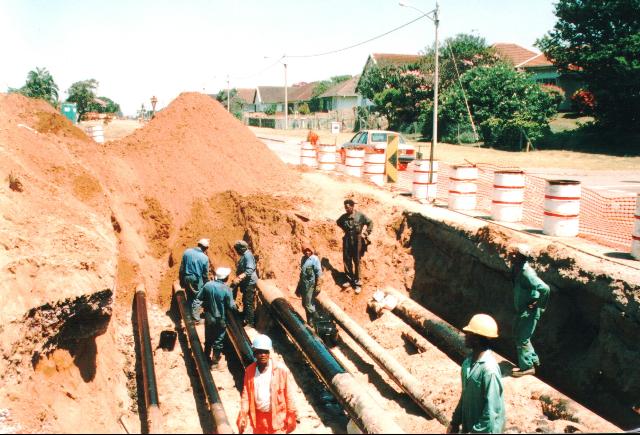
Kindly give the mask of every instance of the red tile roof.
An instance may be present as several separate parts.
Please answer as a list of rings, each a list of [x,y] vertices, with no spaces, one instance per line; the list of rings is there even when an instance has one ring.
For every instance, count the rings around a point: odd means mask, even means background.
[[[350,79],[337,84],[327,90],[327,91],[320,95],[320,97],[332,97],[337,96],[342,97],[357,96],[356,90],[355,90],[360,76],[356,75]]]
[[[420,55],[404,54],[375,53],[371,53],[371,58],[379,65],[388,65],[390,64],[398,66],[415,63],[421,60],[424,57]]]
[[[244,103],[253,103],[256,91],[256,89],[254,88],[237,88],[236,91],[237,91],[236,98],[240,100]]]
[[[492,45],[501,57],[510,62],[516,67],[522,68],[535,67],[539,67],[554,66],[543,54],[534,52],[516,44],[508,43],[497,43]]]
[[[309,83],[306,83],[296,86],[289,88],[288,100],[291,102],[298,101],[307,101],[311,99],[313,95],[312,94],[317,82],[313,82]]]

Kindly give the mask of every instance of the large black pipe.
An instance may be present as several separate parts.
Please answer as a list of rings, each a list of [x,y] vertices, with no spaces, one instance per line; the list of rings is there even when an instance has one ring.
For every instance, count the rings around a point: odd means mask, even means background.
[[[187,336],[194,361],[195,361],[201,384],[205,393],[213,419],[218,434],[232,434],[233,432],[228,419],[206,360],[200,340],[190,315],[185,292],[180,286],[179,282],[175,281],[173,288],[180,314],[185,325]]]
[[[255,362],[255,358],[253,352],[250,340],[244,328],[236,310],[228,310],[226,322],[227,324],[227,335],[241,362],[244,368],[248,367],[251,363]]]
[[[275,318],[292,340],[293,344],[299,349],[317,375],[334,394],[349,415],[362,431],[366,433],[404,433],[389,414],[377,404],[376,400],[364,391],[362,387],[355,379],[336,359],[326,347],[320,338],[309,328],[275,285],[269,281],[257,280],[261,298],[270,306]]]
[[[136,288],[135,298],[137,321],[137,334],[140,352],[145,400],[147,415],[148,433],[163,433],[161,426],[161,419],[162,415],[159,409],[159,401],[157,384],[153,356],[153,352],[150,335],[146,302],[146,293],[143,285],[141,284]]]

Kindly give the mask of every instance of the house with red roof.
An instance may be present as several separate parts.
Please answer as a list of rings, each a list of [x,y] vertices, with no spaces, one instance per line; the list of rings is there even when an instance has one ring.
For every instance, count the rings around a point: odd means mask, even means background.
[[[504,60],[512,64],[516,70],[530,73],[532,77],[537,83],[553,85],[560,87],[564,92],[564,99],[560,105],[559,110],[571,110],[572,106],[571,97],[575,91],[584,86],[577,78],[574,74],[561,74],[549,59],[542,53],[537,53],[513,43],[497,43],[492,46]]]

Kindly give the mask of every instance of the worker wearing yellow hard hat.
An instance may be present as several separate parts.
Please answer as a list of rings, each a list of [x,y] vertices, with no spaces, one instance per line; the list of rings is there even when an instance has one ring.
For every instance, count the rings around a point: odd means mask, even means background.
[[[448,433],[471,433],[475,432],[492,433],[503,433],[506,419],[500,368],[491,351],[492,340],[498,337],[498,327],[496,321],[490,316],[486,314],[475,314],[463,329],[465,333],[465,343],[472,351],[470,356],[466,358],[461,367],[462,391],[458,405],[453,415],[450,426],[446,429]]]

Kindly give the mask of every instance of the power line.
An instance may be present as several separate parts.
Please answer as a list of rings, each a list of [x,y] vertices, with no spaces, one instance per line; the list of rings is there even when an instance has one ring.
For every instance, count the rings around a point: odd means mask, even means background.
[[[410,25],[428,16],[425,14],[410,21],[381,34],[358,43],[338,49],[320,53],[301,55],[285,55],[279,58],[273,63],[258,72],[245,76],[231,76],[230,78],[237,80],[242,80],[255,77],[270,69],[278,63],[284,58],[305,58],[318,57],[337,53],[351,49],[383,37]]]
[[[263,69],[255,73],[245,76],[230,76],[230,79],[238,80],[242,80],[252,78],[262,74],[263,73],[276,65],[281,61],[282,57],[281,57],[274,62]]]
[[[303,55],[287,55],[286,58],[306,58],[323,56],[340,52],[345,51],[349,49],[354,48],[372,41],[380,38],[403,28],[413,23],[422,19],[428,15],[425,14],[415,19],[379,35],[358,43],[339,49],[326,52],[313,54]]]

